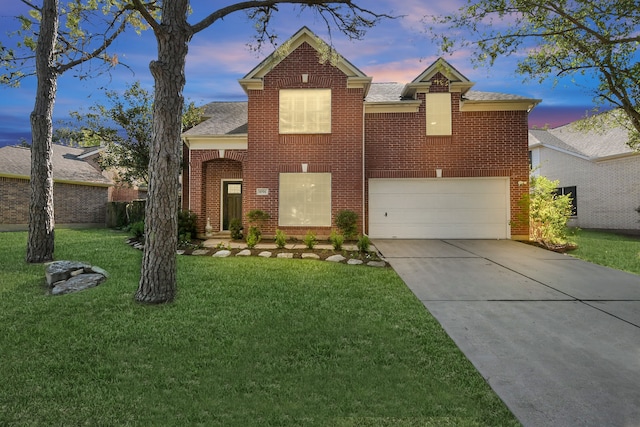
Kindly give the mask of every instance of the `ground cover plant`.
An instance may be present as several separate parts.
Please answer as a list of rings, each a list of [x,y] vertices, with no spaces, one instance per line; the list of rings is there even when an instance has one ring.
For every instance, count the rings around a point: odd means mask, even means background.
[[[0,233],[0,338],[2,358],[0,369],[0,425],[15,426],[70,425],[198,425],[251,426],[257,425],[316,426],[460,426],[519,425],[513,416],[422,305],[403,284],[393,270],[302,260],[248,258],[178,257],[179,293],[174,303],[158,306],[137,304],[133,299],[138,283],[142,253],[125,244],[125,233],[106,230],[57,230],[55,259],[76,259],[103,267],[111,276],[102,286],[75,294],[53,297],[45,294],[43,266],[23,262],[27,233]]]
[[[570,233],[572,239],[577,243],[578,247],[576,250],[570,252],[570,255],[587,261],[625,271],[640,274],[640,236],[631,237],[605,232],[572,229]]]

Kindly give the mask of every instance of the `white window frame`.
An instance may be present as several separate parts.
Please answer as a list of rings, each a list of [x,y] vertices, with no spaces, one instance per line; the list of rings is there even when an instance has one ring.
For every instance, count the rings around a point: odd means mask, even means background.
[[[447,92],[443,93],[427,93],[425,97],[426,121],[426,133],[430,136],[448,136],[452,135],[452,123],[451,94]]]
[[[279,126],[280,134],[327,134],[331,133],[331,89],[281,89],[279,92]]]
[[[331,227],[331,192],[332,178],[331,173],[280,173],[279,192],[279,226]]]

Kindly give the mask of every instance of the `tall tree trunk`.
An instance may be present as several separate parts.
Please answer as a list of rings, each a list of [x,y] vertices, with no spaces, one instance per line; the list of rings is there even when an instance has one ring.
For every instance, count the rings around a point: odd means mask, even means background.
[[[139,286],[135,296],[137,301],[147,303],[162,303],[172,301],[175,297],[177,289],[176,251],[177,247],[177,217],[179,205],[179,183],[181,144],[180,134],[183,103],[183,90],[185,83],[185,64],[188,46],[192,33],[187,21],[188,0],[163,1],[162,12],[162,23],[158,28],[154,28],[158,45],[158,59],[149,65],[155,80],[155,90],[152,138],[150,147],[149,180],[145,218],[145,245]]]
[[[30,186],[31,190],[29,214],[29,230],[26,261],[32,263],[39,263],[53,260],[54,248],[54,221],[52,151],[52,117],[57,87],[57,73],[54,68],[54,50],[57,38],[58,26],[58,0],[43,0],[42,17],[36,52],[36,62],[37,88],[35,106],[30,118],[32,131],[31,166]]]

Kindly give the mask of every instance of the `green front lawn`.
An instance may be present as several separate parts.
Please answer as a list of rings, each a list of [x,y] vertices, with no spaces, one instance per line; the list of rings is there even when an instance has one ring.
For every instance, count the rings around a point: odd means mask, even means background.
[[[133,301],[142,253],[124,244],[124,234],[106,230],[56,231],[56,259],[75,259],[98,265],[112,274],[102,286],[76,294],[53,297],[45,295],[43,265],[25,265],[26,233],[0,233],[0,425],[33,426],[56,425],[149,425],[410,426],[480,426],[519,425],[515,418],[393,270],[304,260],[245,258],[179,257],[179,294],[175,303],[163,306],[142,306]]]
[[[625,271],[640,274],[640,237],[630,237],[609,233],[586,230],[572,230],[570,238],[578,244],[578,249],[569,252],[569,254],[581,259],[598,264]]]

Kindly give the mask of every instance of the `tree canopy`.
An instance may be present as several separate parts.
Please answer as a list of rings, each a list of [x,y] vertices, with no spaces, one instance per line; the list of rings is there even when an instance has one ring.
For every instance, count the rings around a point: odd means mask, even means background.
[[[598,84],[593,93],[597,105],[623,109],[628,119],[625,123],[630,131],[630,145],[638,147],[640,142],[640,67],[638,49],[640,45],[640,11],[637,0],[470,0],[458,12],[444,16],[431,16],[433,38],[438,42],[445,53],[458,48],[469,48],[471,57],[476,65],[493,65],[498,58],[511,55],[518,56],[517,72],[529,79],[541,81],[551,78],[556,79],[567,76],[588,76],[597,80]]]

